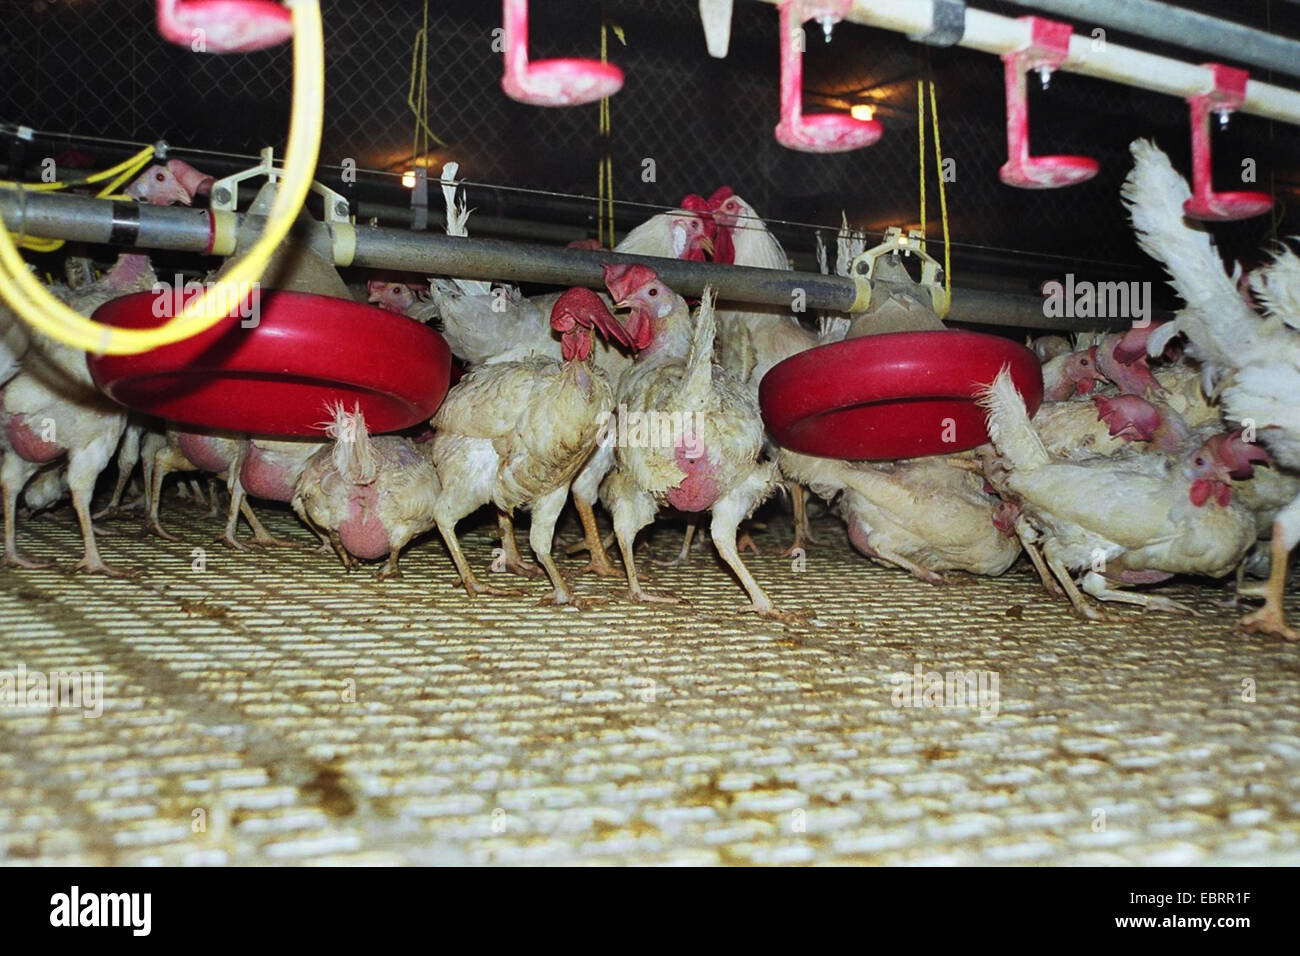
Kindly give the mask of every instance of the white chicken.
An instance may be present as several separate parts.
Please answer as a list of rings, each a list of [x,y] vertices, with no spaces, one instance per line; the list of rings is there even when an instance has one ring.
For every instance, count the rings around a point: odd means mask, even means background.
[[[633,341],[593,291],[573,288],[556,299],[550,325],[562,334],[563,362],[541,357],[485,364],[473,369],[450,391],[432,421],[436,433],[428,446],[441,486],[433,512],[467,594],[500,593],[477,580],[460,547],[454,528],[459,520],[489,501],[507,518],[517,508],[532,509],[529,544],[553,584],[552,600],[558,604],[578,604],[551,556],[554,527],[569,494],[570,483],[592,455],[613,410],[614,394],[604,373],[592,363],[593,329],[627,345]]]
[[[1300,470],[1300,329],[1300,259],[1287,249],[1251,277],[1251,291],[1264,308],[1262,317],[1246,303],[1223,264],[1208,232],[1183,218],[1183,202],[1191,195],[1187,183],[1174,169],[1167,156],[1149,141],[1137,140],[1130,146],[1135,164],[1122,189],[1140,246],[1164,265],[1185,306],[1178,316],[1151,336],[1149,353],[1159,354],[1176,334],[1185,334],[1188,354],[1202,363],[1206,393],[1217,396],[1226,418],[1251,430],[1280,466]],[[1283,603],[1289,553],[1300,541],[1300,501],[1298,497],[1277,514],[1273,528],[1270,577],[1262,590],[1264,606],[1242,619],[1241,627],[1297,640],[1297,632],[1286,624]]]
[[[1134,447],[1112,457],[1067,461],[1049,455],[1029,419],[1024,403],[1005,368],[982,397],[997,458],[985,471],[998,493],[1020,509],[1015,528],[1050,591],[1055,578],[1079,614],[1092,620],[1104,616],[1083,598],[1070,573],[1082,570],[1081,589],[1099,600],[1129,603],[1151,609],[1188,612],[1188,608],[1167,598],[1121,590],[1123,586],[1155,583],[1181,573],[1221,577],[1232,573],[1255,539],[1254,519],[1248,508],[1231,494],[1230,466],[1219,459],[1210,443],[1191,450],[1180,460]]]
[[[809,456],[782,450],[777,458],[783,475],[803,484],[828,502],[835,501],[838,514],[846,521],[850,541],[858,551],[882,563],[900,567],[921,580],[937,584],[945,582],[944,571],[955,570],[984,575],[1000,575],[1016,561],[1021,549],[1002,502],[985,490],[984,477],[953,462],[957,457],[969,463],[970,456],[939,456],[894,462],[855,462]]]
[[[414,537],[434,527],[440,483],[431,458],[431,444],[419,444],[400,436],[370,436],[359,408],[349,414],[340,402],[333,410],[333,420],[324,426],[333,443],[317,450],[299,476],[291,504],[298,516],[331,544],[348,571],[354,569],[358,560],[389,558],[376,577],[383,580],[402,576],[397,564],[401,549]]]
[[[474,365],[525,360],[534,356],[562,357],[561,342],[549,323],[559,292],[526,299],[518,288],[475,280],[432,278],[430,284],[432,307],[442,319],[442,330],[454,354]],[[698,260],[711,248],[711,224],[696,211],[681,209],[655,215],[631,231],[614,250],[621,253]],[[613,464],[612,449],[602,446],[571,484],[574,503],[585,534],[580,549],[589,551],[587,570],[603,576],[617,576],[603,545],[594,512],[601,482]],[[443,168],[443,187],[448,235],[466,236],[469,212],[454,182],[458,164],[450,163]],[[614,388],[632,360],[615,342],[596,341],[593,361]],[[535,573],[522,559],[515,544],[510,518],[502,513],[501,528],[506,567],[518,573]]]
[[[776,463],[762,460],[764,432],[754,392],[714,362],[715,323],[712,290],[705,289],[693,327],[688,305],[645,266],[606,267],[606,285],[620,308],[630,309],[627,326],[639,349],[634,367],[623,376],[617,391],[621,417],[626,412],[628,440],[616,442],[616,466],[601,487],[601,495],[611,513],[633,601],[677,602],[677,597],[643,592],[637,576],[632,548],[638,531],[652,521],[660,507],[671,507],[683,512],[711,512],[710,534],[722,560],[735,572],[751,601],[748,609],[766,616],[783,617],[741,561],[737,546],[738,525],[772,492],[777,480]],[[637,433],[648,430],[647,441],[633,440]]]
[[[22,567],[41,566],[18,553],[15,532],[15,503],[25,484],[43,467],[59,467],[66,457],[67,481],[81,528],[84,552],[77,570],[114,575],[125,573],[103,562],[97,547],[90,509],[95,482],[111,458],[126,427],[127,411],[103,395],[92,383],[84,353],[34,333],[20,373],[4,386],[0,420],[4,435],[4,459],[0,469],[0,483],[3,487],[5,530],[4,559],[7,564]],[[66,293],[65,300],[70,307],[86,316],[112,298],[152,289],[157,280],[146,254],[123,252],[108,273],[96,281]],[[182,182],[170,166],[154,165],[145,170],[126,190],[136,199],[158,205],[190,204],[198,183]]]

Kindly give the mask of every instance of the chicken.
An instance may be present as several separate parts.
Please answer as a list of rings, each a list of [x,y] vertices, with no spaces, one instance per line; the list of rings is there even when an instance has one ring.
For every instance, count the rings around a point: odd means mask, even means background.
[[[1122,586],[1155,583],[1180,573],[1222,577],[1235,569],[1255,539],[1255,524],[1249,508],[1231,495],[1231,463],[1222,459],[1213,441],[1192,448],[1179,459],[1134,447],[1119,456],[1071,462],[1049,456],[1029,419],[1024,403],[1005,368],[982,396],[996,459],[986,471],[998,494],[1020,509],[1014,526],[1049,590],[1058,582],[1079,614],[1092,620],[1104,616],[1084,599],[1070,573],[1082,570],[1081,590],[1102,601],[1126,602],[1151,609],[1188,612],[1184,606],[1161,596],[1123,591]]]
[[[334,407],[333,421],[326,425],[326,433],[333,442],[315,452],[298,477],[291,503],[298,517],[329,541],[347,569],[352,570],[359,561],[389,557],[376,577],[381,580],[402,576],[397,564],[401,550],[412,538],[434,527],[440,483],[430,455],[430,443],[419,444],[401,436],[370,436],[359,408],[349,414],[340,402]]]
[[[150,431],[143,436],[141,447],[147,505],[146,529],[169,542],[179,540],[160,525],[159,514],[161,492],[166,476],[175,471],[203,471],[224,480],[231,499],[225,527],[219,542],[233,549],[246,551],[249,547],[237,538],[237,524],[240,513],[245,517],[254,533],[252,544],[269,545],[280,543],[265,529],[252,510],[239,478],[249,443],[245,436],[226,433],[191,431],[169,427],[164,432]]]
[[[568,497],[570,484],[595,450],[614,407],[614,393],[604,373],[593,364],[593,329],[628,346],[634,341],[593,291],[573,288],[559,297],[552,310],[551,326],[561,333],[562,363],[540,357],[480,365],[452,388],[432,421],[436,433],[428,446],[441,485],[433,515],[469,596],[495,590],[478,582],[463,554],[454,530],[459,519],[490,501],[506,519],[518,508],[532,508],[529,544],[553,585],[551,599],[558,604],[578,604],[550,554],[555,524]]]
[[[550,317],[561,292],[526,299],[518,289],[470,279],[430,279],[432,301],[442,319],[443,332],[454,353],[474,365],[525,360],[533,356],[562,357],[560,341],[551,328]],[[631,231],[614,250],[623,253],[699,260],[711,247],[712,221],[697,211],[679,210],[657,215]],[[602,446],[572,483],[574,503],[585,533],[579,550],[587,550],[591,558],[585,569],[604,576],[617,576],[601,540],[594,512],[601,482],[613,464],[612,449]],[[465,236],[469,213],[453,182],[457,164],[446,164],[442,173],[448,235]],[[592,359],[614,388],[631,363],[631,357],[615,343],[599,339]],[[501,522],[507,568],[522,573],[533,573],[518,554],[508,516]]]
[[[248,496],[287,503],[292,502],[300,478],[308,462],[319,452],[329,447],[326,443],[317,442],[304,439],[287,439],[251,438],[239,468],[239,485]],[[263,546],[294,546],[294,542],[276,538],[262,531],[254,538],[254,543]]]
[[[4,559],[7,564],[23,567],[39,566],[17,552],[14,514],[19,493],[36,472],[66,459],[67,481],[81,528],[84,552],[77,570],[110,574],[124,573],[101,560],[89,510],[95,483],[116,449],[127,424],[127,411],[98,392],[91,379],[83,352],[33,333],[31,346],[23,362],[23,370],[4,387],[0,421],[4,434],[4,459],[0,469],[0,484],[3,488],[5,530]],[[125,294],[151,290],[157,281],[147,255],[123,252],[103,278],[66,293],[65,303],[86,316],[109,300]],[[137,200],[163,205],[179,202],[188,206],[202,181],[186,176],[183,184],[172,166],[154,165],[145,170],[126,191]]]
[[[944,571],[957,570],[986,575],[1000,575],[1015,562],[1021,550],[1001,500],[986,491],[983,477],[969,468],[955,466],[954,459],[970,460],[969,455],[932,457],[893,462],[854,462],[808,456],[782,450],[777,458],[782,474],[803,484],[828,502],[835,500],[837,512],[847,523],[850,541],[858,551],[878,561],[902,568],[921,580],[937,584],[945,582]]]
[[[676,597],[643,592],[636,573],[632,546],[637,532],[651,522],[660,507],[670,506],[684,512],[711,512],[710,534],[721,557],[736,574],[752,602],[748,609],[767,616],[783,617],[741,561],[737,547],[738,525],[772,492],[777,480],[776,463],[762,460],[764,433],[754,392],[714,362],[715,317],[713,292],[706,289],[693,327],[687,303],[662,283],[652,269],[639,266],[606,267],[606,285],[620,308],[630,309],[627,324],[638,351],[635,366],[623,376],[617,391],[620,415],[627,414],[627,435],[635,436],[634,426],[652,423],[650,439],[615,442],[615,468],[601,486],[601,495],[611,512],[632,600],[676,602]]]
[[[427,314],[428,297],[422,294],[422,290],[408,283],[378,279],[372,279],[367,284],[368,301],[387,311],[416,317]]]
[[[1217,396],[1226,419],[1249,429],[1268,450],[1277,464],[1290,469],[1300,468],[1300,327],[1300,260],[1288,248],[1251,276],[1251,291],[1264,310],[1262,317],[1241,296],[1234,280],[1225,270],[1208,232],[1183,218],[1182,204],[1191,194],[1186,182],[1174,169],[1165,155],[1149,141],[1137,140],[1130,146],[1135,163],[1122,189],[1140,247],[1163,264],[1186,307],[1174,319],[1151,336],[1147,351],[1158,355],[1175,335],[1185,334],[1187,354],[1201,363],[1206,393]],[[1241,627],[1296,640],[1300,635],[1285,623],[1283,603],[1289,553],[1300,541],[1300,501],[1298,497],[1277,514],[1273,527],[1270,576],[1262,591],[1264,606],[1241,620]]]

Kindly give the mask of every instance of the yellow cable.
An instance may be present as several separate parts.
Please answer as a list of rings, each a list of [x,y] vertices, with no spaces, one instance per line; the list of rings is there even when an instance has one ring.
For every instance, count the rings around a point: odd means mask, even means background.
[[[121,170],[110,182],[96,193],[96,198],[113,198],[130,199],[123,195],[115,195],[115,191],[126,181],[133,178],[153,159],[155,152],[153,147],[147,147],[132,157],[116,166],[93,175],[83,181],[47,184],[39,184],[53,188],[68,188],[86,183],[101,181],[112,176],[115,170]],[[31,237],[20,234],[18,243],[22,248],[39,253],[51,253],[63,247],[65,240]],[[4,183],[8,185],[21,187],[27,185],[32,188],[38,184]]]
[[[927,229],[926,205],[925,160],[925,134],[923,81],[918,80],[917,85],[918,107],[918,158],[919,192],[919,216],[920,230],[922,234],[921,249],[925,250],[925,243],[924,236]]]
[[[943,172],[943,163],[936,95],[934,82],[930,80],[930,103],[933,126],[933,133],[939,189],[944,246],[944,261],[945,291],[951,296],[950,241],[948,212],[946,202],[946,189]]]
[[[283,174],[263,232],[247,253],[231,265],[226,275],[190,301],[176,318],[155,329],[120,329],[94,322],[64,305],[33,277],[15,247],[7,228],[0,220],[0,295],[21,317],[40,332],[73,347],[101,354],[134,354],[190,338],[227,319],[229,303],[241,300],[241,293],[259,279],[273,253],[287,235],[308,194],[318,157],[323,120],[324,65],[322,27],[319,0],[293,0],[291,5],[293,34],[293,98]]]
[[[0,181],[0,187],[23,187],[35,191],[54,191],[94,184],[124,172],[137,171],[145,166],[155,156],[155,148],[151,146],[140,149],[138,153],[107,169],[90,175],[81,180],[45,183],[23,183],[11,181]]]

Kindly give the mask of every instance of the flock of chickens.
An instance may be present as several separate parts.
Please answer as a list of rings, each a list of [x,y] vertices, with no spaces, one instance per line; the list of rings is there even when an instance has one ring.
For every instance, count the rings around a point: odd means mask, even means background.
[[[259,522],[248,499],[285,501],[346,566],[386,558],[379,577],[397,576],[400,550],[422,533],[439,530],[467,594],[510,593],[481,582],[459,546],[457,524],[483,505],[496,507],[502,544],[492,569],[550,578],[554,603],[582,605],[552,554],[555,524],[571,496],[583,529],[588,571],[617,577],[593,508],[600,502],[611,517],[631,600],[677,602],[641,588],[633,548],[637,533],[666,511],[710,517],[709,536],[760,615],[784,617],[742,561],[743,522],[782,484],[794,503],[794,551],[810,544],[806,492],[827,501],[862,554],[937,584],[951,571],[998,576],[1026,553],[1048,589],[1089,619],[1106,617],[1096,602],[1122,602],[1156,610],[1190,611],[1148,588],[1179,574],[1222,576],[1264,575],[1263,605],[1242,626],[1296,639],[1281,610],[1289,551],[1300,541],[1300,259],[1287,250],[1244,279],[1226,272],[1208,234],[1182,218],[1188,186],[1156,147],[1139,140],[1124,191],[1140,246],[1164,265],[1186,306],[1175,321],[1119,333],[1037,339],[1047,399],[1032,418],[1005,371],[981,393],[992,441],[970,452],[895,462],[856,462],[810,457],[776,446],[765,433],[757,399],[759,382],[775,364],[806,349],[890,327],[890,310],[915,313],[923,297],[885,296],[865,318],[824,317],[815,332],[786,309],[718,307],[708,290],[694,309],[646,266],[607,265],[604,295],[580,288],[533,298],[502,284],[438,276],[424,286],[374,280],[368,300],[418,321],[434,321],[469,371],[451,390],[427,429],[417,434],[371,436],[358,411],[330,408],[320,442],[206,433],[137,418],[94,389],[82,354],[29,334],[12,316],[0,313],[0,367],[5,564],[35,567],[15,546],[19,498],[31,512],[71,495],[85,543],[79,570],[120,574],[98,554],[90,501],[97,479],[116,452],[118,476],[109,507],[119,507],[138,461],[148,529],[170,539],[158,518],[163,480],[170,472],[205,472],[224,480],[230,499],[223,541],[247,549],[235,532],[242,513],[257,545],[281,544]],[[787,256],[750,205],[725,187],[710,197],[693,196],[628,233],[619,252],[788,270]],[[72,269],[53,292],[85,315],[115,296],[150,289],[156,280],[146,256],[128,251],[101,277]],[[141,202],[190,204],[204,177],[174,160],[146,171],[131,189]],[[443,174],[448,234],[466,236],[468,215],[450,163]],[[626,440],[628,422],[654,414],[676,424],[664,440]],[[863,240],[845,227],[835,268],[843,274]],[[512,520],[527,509],[533,565],[519,551]],[[689,556],[692,520],[678,562]]]

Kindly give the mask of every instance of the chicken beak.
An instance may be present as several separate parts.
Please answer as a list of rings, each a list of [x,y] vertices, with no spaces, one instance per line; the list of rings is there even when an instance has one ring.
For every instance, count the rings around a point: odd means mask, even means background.
[[[706,235],[702,235],[698,240],[697,244],[710,258],[714,253],[715,248],[714,243],[710,237]]]

